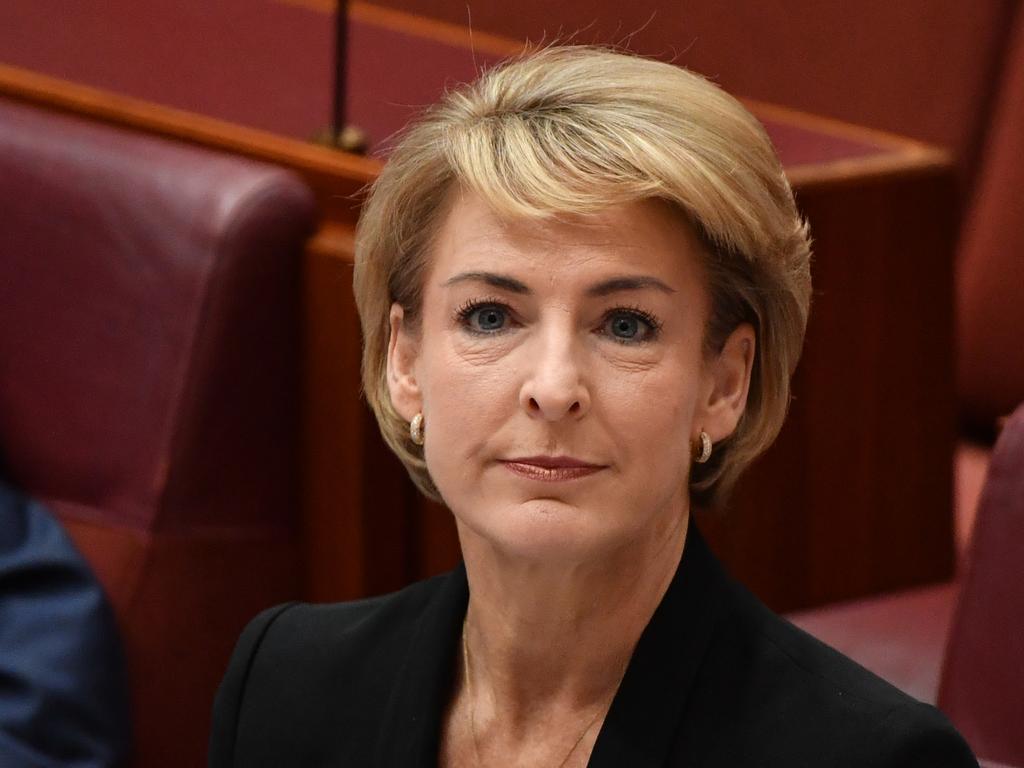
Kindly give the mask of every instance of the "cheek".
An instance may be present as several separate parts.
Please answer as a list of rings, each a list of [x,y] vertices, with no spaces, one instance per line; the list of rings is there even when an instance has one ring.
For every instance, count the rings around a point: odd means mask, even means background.
[[[623,443],[632,446],[634,452],[652,464],[686,466],[698,390],[698,374],[696,368],[675,360],[644,372],[637,372],[631,375],[606,375],[599,387],[598,399],[602,416]]]
[[[421,383],[429,438],[426,445],[428,465],[440,471],[444,466],[475,454],[508,416],[507,404],[514,401],[513,382],[515,377],[509,366],[500,364],[480,365],[477,357],[467,358],[460,349],[440,344],[433,349],[427,348],[424,359],[430,361],[421,372]]]
[[[700,366],[690,360],[691,355],[680,354],[673,356],[665,356],[652,365],[630,369],[620,365],[606,367],[595,383],[595,389],[611,413],[634,420],[643,429],[675,428],[692,418],[699,388]]]

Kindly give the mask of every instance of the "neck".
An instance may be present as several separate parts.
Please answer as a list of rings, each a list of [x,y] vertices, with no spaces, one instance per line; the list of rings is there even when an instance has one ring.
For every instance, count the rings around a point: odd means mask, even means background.
[[[480,721],[501,722],[503,728],[526,735],[539,723],[552,720],[584,718],[610,704],[637,642],[671,582],[681,556],[689,520],[688,509],[682,509],[664,528],[589,561],[550,563],[520,560],[497,551],[492,545],[459,526],[470,589],[470,600],[466,620],[466,642],[472,661],[474,696]]]

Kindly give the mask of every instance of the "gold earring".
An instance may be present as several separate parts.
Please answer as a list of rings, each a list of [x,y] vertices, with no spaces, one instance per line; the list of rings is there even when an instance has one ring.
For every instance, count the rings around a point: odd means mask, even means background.
[[[706,432],[702,430],[699,435],[700,447],[700,453],[695,457],[694,461],[701,464],[707,462],[711,455],[712,451],[712,443],[710,438]]]
[[[414,444],[421,446],[424,444],[424,418],[421,412],[415,415],[410,423],[409,430],[410,434],[410,438]]]

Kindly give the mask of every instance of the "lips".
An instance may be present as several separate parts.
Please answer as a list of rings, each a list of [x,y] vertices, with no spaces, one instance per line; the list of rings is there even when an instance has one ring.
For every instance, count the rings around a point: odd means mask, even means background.
[[[603,465],[594,464],[570,457],[562,456],[533,456],[531,457],[519,457],[504,461],[504,465],[515,474],[533,480],[548,482],[558,482],[579,479],[593,474],[603,469]]]

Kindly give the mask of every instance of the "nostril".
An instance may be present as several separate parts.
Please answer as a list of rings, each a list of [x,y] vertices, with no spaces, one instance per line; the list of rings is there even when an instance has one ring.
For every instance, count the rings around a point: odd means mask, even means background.
[[[528,395],[524,393],[525,399],[521,401],[525,409],[532,415],[552,419],[562,418],[566,416],[578,417],[582,415],[588,402],[586,398],[575,397],[571,399],[552,396],[539,398],[534,395]]]

